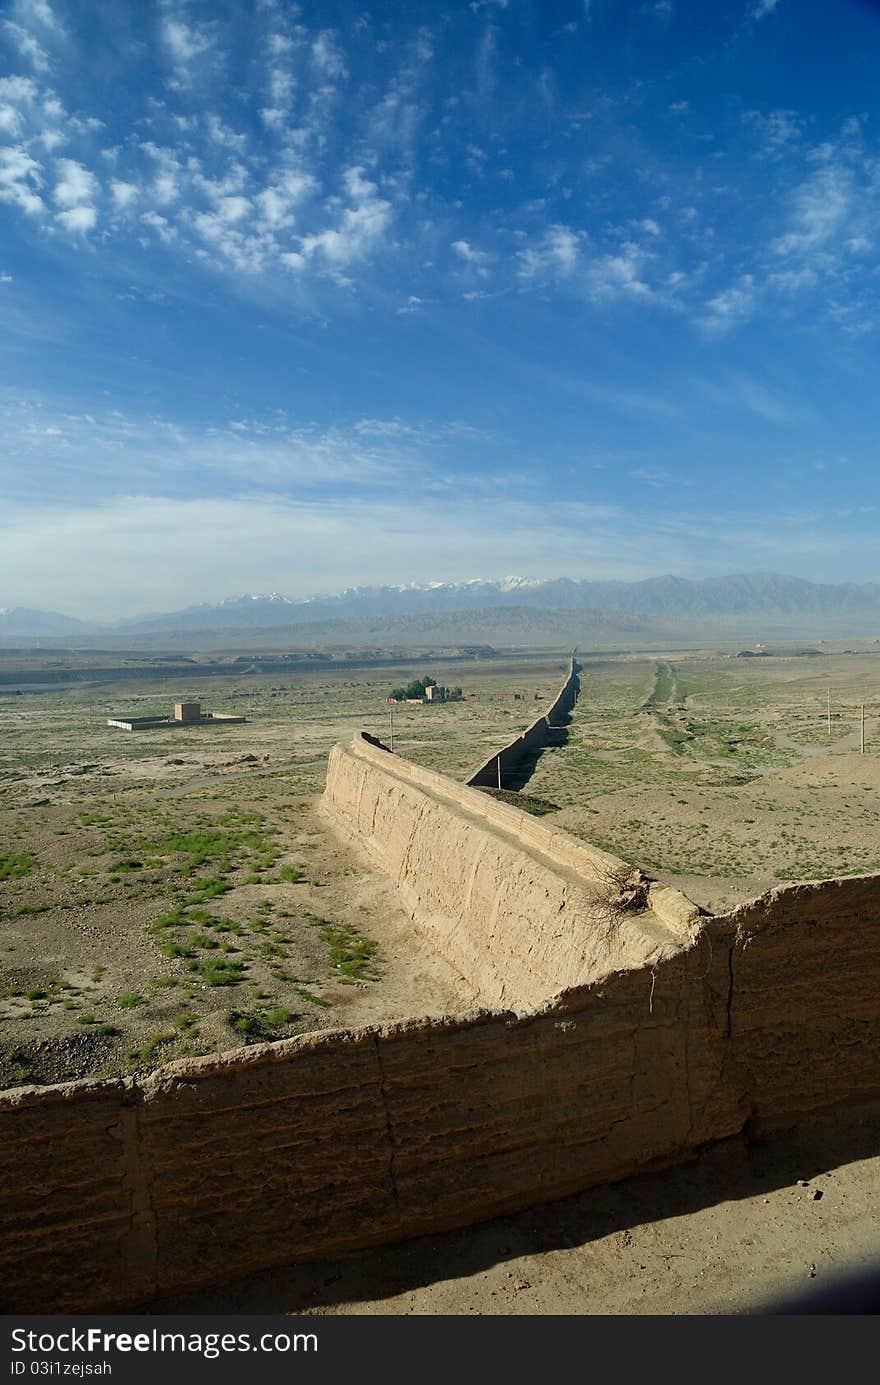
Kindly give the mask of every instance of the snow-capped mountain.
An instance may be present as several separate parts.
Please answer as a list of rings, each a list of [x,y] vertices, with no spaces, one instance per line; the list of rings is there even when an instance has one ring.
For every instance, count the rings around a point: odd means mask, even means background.
[[[647,620],[696,621],[731,616],[808,621],[818,618],[880,622],[880,584],[819,584],[780,574],[743,574],[697,580],[666,576],[636,582],[509,576],[494,580],[475,578],[458,583],[433,580],[396,585],[350,587],[339,593],[296,599],[278,593],[240,594],[173,613],[130,619],[102,626],[51,613],[19,609],[0,613],[0,635],[57,635],[104,632],[126,634],[246,629],[309,625],[331,620],[473,612],[498,608],[573,612],[634,613]]]

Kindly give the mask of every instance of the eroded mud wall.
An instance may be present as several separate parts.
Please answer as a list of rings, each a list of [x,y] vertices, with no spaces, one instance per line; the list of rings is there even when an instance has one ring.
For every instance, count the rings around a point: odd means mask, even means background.
[[[495,752],[464,780],[469,785],[499,787],[499,764],[501,772],[501,787],[505,786],[505,775],[516,770],[527,756],[545,747],[551,738],[554,728],[562,724],[574,706],[579,692],[579,665],[572,657],[565,680],[551,705],[520,734],[506,745]]]
[[[396,883],[401,901],[420,932],[474,986],[486,1004],[522,1006],[619,969],[647,964],[668,955],[690,937],[699,917],[698,910],[670,889],[658,912],[624,908],[622,903],[641,887],[639,874],[618,858],[584,844],[524,812],[398,757],[361,736],[331,751],[324,801],[324,813]],[[682,906],[677,912],[668,906],[673,899]]]
[[[880,1096],[880,876],[800,884],[779,889],[734,911],[727,919],[737,931],[737,945],[732,954],[733,980],[731,1019],[731,1058],[752,1073],[750,1084],[754,1129],[765,1132],[787,1127],[809,1114]]]
[[[706,1140],[740,1128],[746,1108],[722,1083],[727,972],[722,953],[711,976],[698,949],[672,959],[654,976],[629,972],[521,1015],[501,1012],[310,1036],[222,1057],[171,1064],[149,1080],[26,1091],[0,1098],[4,1146],[15,1153],[7,1165],[0,1275],[6,1311],[50,1311],[120,1306],[235,1278],[252,1270],[458,1226],[682,1157]]]
[[[355,1031],[336,1031],[169,1065],[147,1079],[19,1090],[0,1097],[2,1196],[0,1223],[0,1301],[6,1311],[80,1311],[137,1306],[157,1297],[228,1281],[259,1268],[330,1255],[468,1223],[686,1158],[702,1145],[745,1129],[764,1133],[820,1117],[849,1118],[879,1094],[875,1056],[880,1035],[878,952],[864,945],[880,928],[877,877],[779,891],[730,917],[709,921],[692,944],[651,968],[621,972],[519,1013],[492,1010]]]

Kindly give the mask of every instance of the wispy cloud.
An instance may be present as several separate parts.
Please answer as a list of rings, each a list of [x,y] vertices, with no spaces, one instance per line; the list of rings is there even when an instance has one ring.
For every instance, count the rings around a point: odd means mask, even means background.
[[[231,483],[243,483],[253,489],[295,486],[299,494],[330,494],[342,488],[349,495],[399,486],[405,480],[408,493],[431,488],[446,473],[450,453],[460,454],[463,447],[490,444],[491,435],[461,419],[441,421],[364,417],[347,424],[294,423],[282,414],[237,417],[200,427],[161,415],[136,415],[116,409],[79,412],[63,409],[37,396],[18,397],[8,392],[0,397],[0,428],[5,441],[0,477],[5,493],[25,500],[29,495],[66,496],[71,485],[80,496],[98,497],[148,483],[154,493],[195,485],[223,490]]]
[[[804,256],[826,246],[851,219],[855,195],[855,180],[852,170],[835,161],[821,168],[799,187],[793,200],[793,211],[790,228],[774,242],[773,249],[781,256]]]
[[[185,17],[186,11],[179,5],[166,5],[166,12],[161,25],[161,37],[171,70],[169,85],[172,90],[185,89],[192,85],[193,78],[201,63],[215,55],[215,28],[209,23],[199,23]]]
[[[801,124],[796,112],[787,110],[773,110],[766,114],[756,110],[748,110],[743,117],[743,121],[756,135],[760,142],[760,150],[769,159],[778,160],[790,154],[801,138]]]
[[[609,300],[622,296],[645,300],[654,296],[643,276],[643,270],[646,263],[646,255],[643,249],[632,242],[625,242],[617,253],[598,257],[589,267],[588,282],[590,294],[597,300]]]
[[[3,21],[4,31],[21,56],[32,66],[34,70],[41,73],[46,71],[50,66],[48,54],[33,34],[22,26],[10,20]]]
[[[22,147],[8,147],[0,150],[0,200],[16,206],[28,216],[37,217],[45,211],[45,205],[38,190],[42,187],[41,167]]]
[[[700,325],[711,334],[722,335],[751,317],[757,306],[758,298],[754,277],[750,274],[742,275],[736,284],[712,297],[705,305],[704,311],[697,319]]]
[[[668,514],[656,502],[670,482],[661,476],[659,486],[650,485],[650,513],[574,503],[510,500],[499,494],[487,508],[455,495],[392,502],[367,496],[325,503],[241,490],[222,498],[117,497],[91,507],[10,506],[0,521],[0,585],[9,604],[34,604],[101,619],[179,607],[182,582],[190,599],[214,600],[242,591],[277,590],[300,598],[357,584],[496,577],[508,571],[514,550],[520,570],[555,575],[635,579],[667,570],[689,575],[735,570],[742,564],[758,567],[809,563],[813,572],[833,565],[843,522],[802,510],[760,521],[752,513],[682,514],[679,489]],[[230,573],[229,554],[235,554],[235,572]]]
[[[311,57],[314,68],[322,79],[332,80],[343,79],[348,75],[345,61],[338,43],[338,36],[331,30],[324,30],[316,36],[311,46]]]
[[[745,410],[768,422],[782,426],[792,426],[813,418],[813,411],[801,397],[792,398],[792,391],[775,388],[740,370],[728,370],[713,379],[703,378],[696,382],[697,391],[701,397],[739,416]]]
[[[543,278],[560,276],[565,277],[573,275],[579,264],[583,234],[564,225],[554,225],[545,230],[535,243],[518,252],[518,272],[521,280],[530,281]]]

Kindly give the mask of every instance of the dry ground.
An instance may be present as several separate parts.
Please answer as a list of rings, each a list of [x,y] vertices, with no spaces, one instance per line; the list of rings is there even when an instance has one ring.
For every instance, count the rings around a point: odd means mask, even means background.
[[[527,723],[560,683],[565,660],[553,655],[432,669],[425,661],[390,669],[210,680],[79,686],[0,698],[0,1017],[0,1085],[146,1068],[172,1057],[268,1035],[464,1006],[473,998],[466,984],[416,940],[389,886],[366,870],[316,813],[329,746],[362,726],[387,739],[386,691],[404,677],[429,672],[469,694],[458,707],[399,709],[395,714],[395,750],[459,777]],[[869,653],[809,659],[739,660],[698,652],[584,659],[583,689],[566,744],[539,757],[526,792],[553,807],[546,818],[685,888],[702,905],[716,911],[784,880],[880,870],[880,659]],[[650,1174],[485,1225],[342,1260],[262,1275],[233,1288],[164,1307],[173,1311],[357,1313],[621,1314],[750,1311],[778,1290],[802,1290],[880,1254],[877,1120],[846,1129],[809,1131],[769,1147],[726,1146],[683,1168]],[[105,728],[107,714],[160,711],[187,694],[251,718],[244,726],[129,734]],[[859,754],[859,706],[867,705],[868,754]],[[832,687],[832,732],[825,717],[828,684]]]
[[[527,791],[560,805],[548,820],[674,883],[711,912],[719,912],[784,882],[880,871],[880,657],[875,654],[750,659],[724,658],[698,653],[655,659],[584,660],[581,695],[565,746],[546,751],[538,761]],[[860,708],[866,707],[866,754],[860,754]],[[831,731],[827,721],[827,692],[832,692]]]
[[[473,989],[414,935],[389,882],[369,872],[316,812],[331,744],[364,727],[387,737],[391,730],[385,699],[391,687],[431,668],[409,663],[400,667],[286,675],[242,674],[181,689],[179,680],[76,685],[21,693],[0,687],[0,1087],[148,1070],[170,1059],[320,1028],[468,1008]],[[462,775],[508,732],[514,710],[522,725],[561,683],[565,660],[556,658],[438,665],[437,675],[467,695],[458,705],[401,707],[394,714],[395,748]],[[244,713],[246,724],[169,728],[129,733],[106,726],[107,715],[165,713],[173,700],[202,697],[207,708]],[[529,708],[509,696],[512,680],[530,694]]]
[[[82,683],[16,695],[0,687],[0,1086],[150,1069],[166,1059],[302,1031],[467,1006],[472,989],[414,936],[387,881],[376,878],[328,829],[316,810],[330,745],[361,727],[390,736],[389,688],[426,668],[423,661],[394,667],[202,678],[191,689],[158,677],[135,683]],[[880,870],[880,657],[873,653],[743,660],[699,652],[585,659],[581,695],[566,743],[539,756],[525,791],[559,825],[679,885],[703,906],[716,912],[785,880]],[[525,656],[437,665],[436,676],[466,692],[461,704],[393,709],[395,750],[461,778],[494,748],[521,730],[555,692],[566,669],[564,656]],[[129,733],[106,727],[108,714],[161,712],[188,695],[248,716],[247,723]],[[866,703],[867,755],[859,754],[859,708]],[[833,690],[831,732],[826,719],[828,686]]]

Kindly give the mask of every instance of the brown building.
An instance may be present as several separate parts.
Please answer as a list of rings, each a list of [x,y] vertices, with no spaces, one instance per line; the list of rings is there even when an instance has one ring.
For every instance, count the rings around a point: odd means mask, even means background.
[[[201,702],[180,702],[175,704],[174,709],[174,720],[178,722],[193,722],[198,721],[202,718]]]

